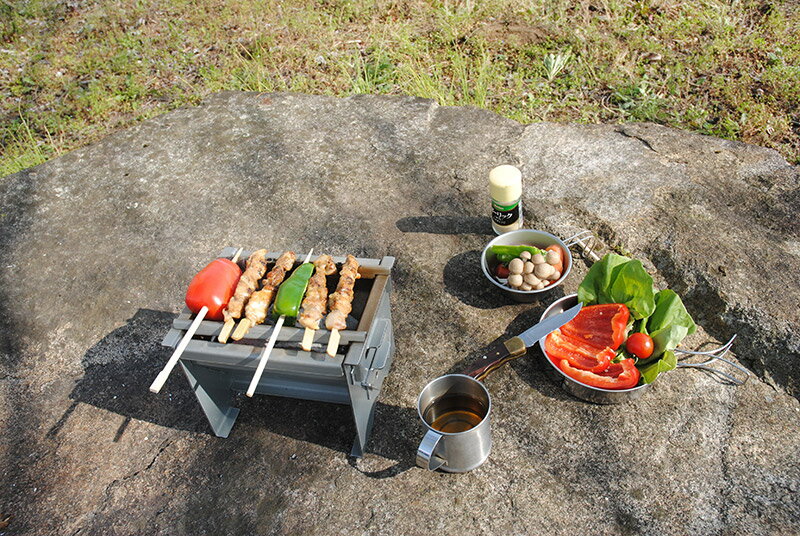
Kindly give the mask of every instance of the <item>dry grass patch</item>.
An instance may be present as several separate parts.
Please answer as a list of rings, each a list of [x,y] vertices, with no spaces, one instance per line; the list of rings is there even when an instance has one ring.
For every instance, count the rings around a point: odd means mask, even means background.
[[[410,94],[432,98],[443,104],[480,106],[521,121],[623,122],[650,121],[776,148],[792,162],[800,162],[800,16],[794,4],[762,0],[677,2],[672,0],[630,1],[594,0],[484,1],[344,1],[183,1],[171,0],[109,1],[0,0],[0,152],[0,177],[98,139],[113,130],[177,107],[193,103],[218,90],[293,91],[339,95],[359,93]]]

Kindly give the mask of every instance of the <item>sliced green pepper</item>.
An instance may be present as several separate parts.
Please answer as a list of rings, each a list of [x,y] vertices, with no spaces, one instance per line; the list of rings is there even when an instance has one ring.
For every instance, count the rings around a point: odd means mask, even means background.
[[[546,251],[540,249],[534,246],[522,245],[493,245],[491,250],[499,261],[503,263],[507,263],[516,258],[524,251],[528,251],[533,255],[540,254],[545,255]]]
[[[309,280],[314,271],[314,267],[313,263],[304,263],[295,270],[280,286],[276,295],[272,311],[272,315],[274,319],[285,316],[289,319],[296,318],[298,314]]]

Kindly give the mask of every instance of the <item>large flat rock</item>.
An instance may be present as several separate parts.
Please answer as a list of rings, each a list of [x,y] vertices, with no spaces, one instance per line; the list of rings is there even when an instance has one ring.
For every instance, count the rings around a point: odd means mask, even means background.
[[[800,236],[798,172],[773,151],[646,124],[589,126],[542,124],[525,126],[477,109],[439,107],[428,100],[388,97],[335,98],[286,94],[222,93],[196,107],[174,111],[0,182],[0,295],[2,513],[12,534],[620,534],[783,534],[799,532],[800,319]],[[431,474],[413,466],[414,452],[423,432],[414,407],[417,393],[430,378],[457,369],[489,343],[533,324],[550,300],[575,290],[588,265],[580,261],[565,286],[532,305],[512,304],[486,285],[476,262],[490,236],[487,171],[499,163],[515,163],[523,169],[526,224],[567,237],[578,229],[593,229],[605,246],[643,258],[659,284],[680,291],[701,328],[687,346],[715,345],[739,333],[732,358],[752,370],[754,379],[737,388],[698,370],[679,370],[662,377],[643,398],[623,406],[595,406],[569,397],[529,359],[519,360],[486,380],[493,397],[493,455],[485,465],[466,475]],[[194,273],[227,245],[397,257],[393,306],[397,354],[379,401],[369,455],[359,460],[347,457],[355,433],[348,407],[264,396],[240,400],[241,415],[228,439],[214,438],[182,374],[175,372],[159,396],[146,389],[170,353],[160,345]]]

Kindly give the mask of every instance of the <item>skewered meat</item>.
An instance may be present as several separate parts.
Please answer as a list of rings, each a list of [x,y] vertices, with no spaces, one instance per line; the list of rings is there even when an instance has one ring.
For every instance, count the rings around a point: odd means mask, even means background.
[[[326,319],[326,328],[330,330],[346,330],[346,318],[352,309],[353,289],[356,279],[360,278],[358,271],[359,264],[353,255],[348,255],[347,258],[340,271],[340,277],[336,291],[329,298],[329,307],[330,311]]]
[[[308,329],[317,330],[319,327],[319,322],[326,312],[327,296],[326,276],[331,275],[336,272],[336,267],[330,255],[320,255],[314,263],[315,267],[315,272],[309,282],[305,297],[302,303],[303,310],[298,319],[300,325]]]
[[[266,257],[268,253],[266,249],[259,249],[251,254],[246,263],[246,268],[239,280],[234,294],[223,313],[226,322],[241,318],[242,312],[248,300],[257,287],[260,278],[263,277],[267,267],[267,262]]]
[[[268,308],[273,299],[277,289],[284,279],[287,271],[291,270],[296,259],[295,253],[290,251],[285,252],[277,259],[276,264],[267,275],[262,282],[262,289],[252,294],[245,309],[245,316],[253,325],[263,323],[266,318]]]

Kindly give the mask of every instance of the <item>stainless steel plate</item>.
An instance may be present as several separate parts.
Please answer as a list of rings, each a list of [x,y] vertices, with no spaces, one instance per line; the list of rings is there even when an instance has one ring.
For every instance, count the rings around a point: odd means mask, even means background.
[[[618,390],[610,390],[592,387],[572,379],[552,363],[546,355],[545,348],[545,337],[538,340],[541,351],[540,359],[545,362],[544,366],[551,378],[562,386],[564,390],[576,397],[585,401],[600,404],[618,404],[637,399],[643,395],[649,388],[651,384],[644,384],[630,389]],[[541,316],[541,320],[560,313],[578,303],[577,294],[571,294],[559,299],[549,306]]]
[[[562,284],[566,279],[571,271],[573,262],[572,255],[567,245],[559,238],[547,232],[530,229],[521,229],[502,234],[490,241],[484,249],[481,256],[481,267],[486,278],[494,285],[503,291],[506,295],[519,302],[530,303],[538,300],[539,294],[544,293]],[[511,288],[497,280],[493,274],[498,262],[490,247],[495,245],[528,245],[545,248],[551,245],[559,245],[565,253],[564,268],[562,275],[558,281],[542,289],[526,291]]]

